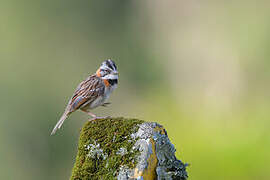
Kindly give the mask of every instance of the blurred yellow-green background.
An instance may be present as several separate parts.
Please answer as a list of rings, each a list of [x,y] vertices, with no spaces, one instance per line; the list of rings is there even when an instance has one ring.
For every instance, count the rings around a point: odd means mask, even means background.
[[[62,129],[54,136],[50,136],[50,132],[61,115],[68,100],[78,83],[94,72],[104,59],[111,58],[117,63],[120,75],[118,89],[111,95],[109,108],[100,107],[93,111],[97,114],[140,118],[149,121],[155,121],[164,125],[172,142],[176,146],[178,158],[190,164],[188,171],[190,180],[237,180],[270,179],[270,120],[270,92],[270,20],[270,1],[219,1],[177,0],[173,1],[151,0],[77,1],[55,0],[0,0],[0,92],[1,96],[0,113],[0,138],[1,142],[0,153],[0,179],[11,180],[15,179],[26,180],[50,180],[69,179],[75,158],[79,131],[88,118],[84,113],[76,112],[65,122]]]

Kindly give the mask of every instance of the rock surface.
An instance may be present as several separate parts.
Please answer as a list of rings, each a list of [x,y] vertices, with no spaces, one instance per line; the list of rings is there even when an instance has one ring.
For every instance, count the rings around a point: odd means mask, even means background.
[[[166,130],[160,125],[156,123],[146,122],[135,119],[113,118],[109,118],[86,123],[81,132],[76,160],[72,173],[71,180],[105,179],[103,180],[111,179],[126,180],[130,179],[143,180],[177,180],[175,179],[183,180],[187,179],[186,164],[183,163],[175,158],[175,148],[168,138]]]

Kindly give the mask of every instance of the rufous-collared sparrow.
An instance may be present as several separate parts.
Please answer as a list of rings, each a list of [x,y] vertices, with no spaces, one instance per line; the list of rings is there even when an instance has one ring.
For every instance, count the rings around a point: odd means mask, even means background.
[[[101,105],[105,106],[107,105],[106,101],[109,97],[113,90],[117,87],[118,81],[118,73],[117,68],[114,62],[110,59],[104,61],[96,72],[96,73],[90,76],[79,84],[73,95],[69,101],[67,106],[62,116],[55,126],[51,133],[52,136],[56,131],[60,128],[67,117],[73,112],[79,109],[93,117],[91,120],[103,118],[105,117],[98,117],[94,114],[89,111]]]

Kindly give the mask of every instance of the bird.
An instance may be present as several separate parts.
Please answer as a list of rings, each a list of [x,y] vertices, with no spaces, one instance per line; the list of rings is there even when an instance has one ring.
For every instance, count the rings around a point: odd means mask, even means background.
[[[90,120],[102,119],[106,117],[99,117],[89,111],[99,106],[106,106],[111,103],[106,102],[113,91],[117,88],[118,82],[118,72],[117,67],[114,61],[110,59],[107,60],[103,61],[101,65],[94,74],[89,76],[83,81],[79,84],[69,101],[62,116],[55,126],[51,133],[51,135],[55,134],[57,130],[61,128],[62,125],[69,115],[77,110],[80,110],[86,113],[92,117]]]

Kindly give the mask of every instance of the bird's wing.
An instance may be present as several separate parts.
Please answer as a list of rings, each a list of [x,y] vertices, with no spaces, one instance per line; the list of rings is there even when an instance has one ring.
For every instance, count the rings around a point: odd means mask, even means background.
[[[66,110],[69,112],[72,112],[87,104],[92,102],[98,97],[103,94],[105,89],[105,85],[104,84],[100,78],[94,75],[92,75],[85,80],[80,83],[77,88],[69,102]]]

